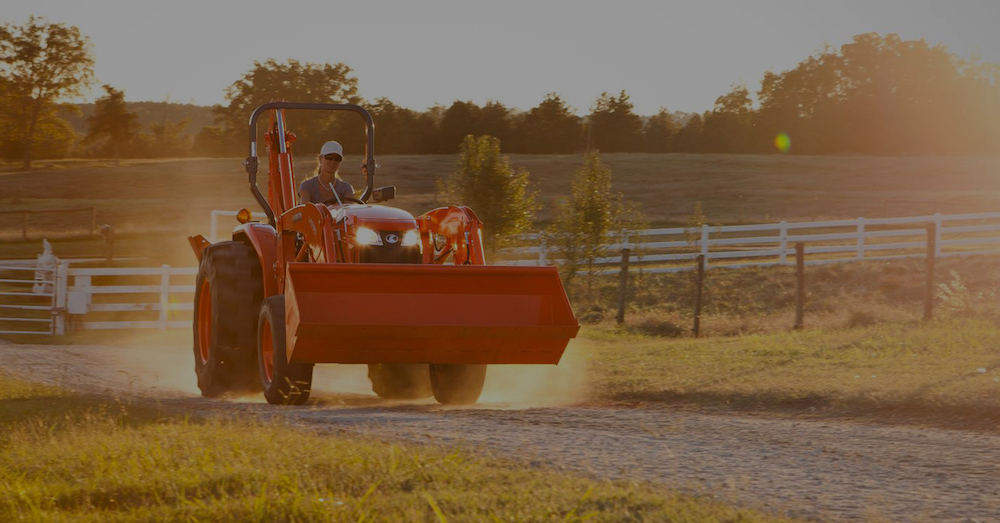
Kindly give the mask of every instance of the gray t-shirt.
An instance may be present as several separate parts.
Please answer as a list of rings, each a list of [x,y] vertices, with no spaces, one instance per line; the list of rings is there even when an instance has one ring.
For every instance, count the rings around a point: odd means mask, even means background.
[[[333,195],[328,191],[321,190],[319,176],[314,176],[303,181],[300,185],[299,192],[308,192],[311,202],[318,203],[333,199]],[[338,178],[334,179],[334,187],[341,199],[348,197],[354,197],[354,188],[350,183]]]

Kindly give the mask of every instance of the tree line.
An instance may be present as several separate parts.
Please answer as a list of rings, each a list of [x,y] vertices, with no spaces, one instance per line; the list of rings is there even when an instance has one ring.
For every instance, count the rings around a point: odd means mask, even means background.
[[[362,104],[372,113],[378,128],[376,146],[380,154],[447,154],[459,152],[465,136],[490,135],[500,140],[508,153],[567,154],[598,150],[602,152],[767,153],[908,155],[1000,153],[1000,66],[951,54],[944,46],[871,33],[860,35],[841,47],[824,49],[782,73],[766,72],[756,92],[739,84],[717,99],[712,109],[700,114],[672,113],[664,108],[652,116],[638,116],[627,92],[600,94],[583,117],[557,93],[548,93],[538,105],[523,112],[493,100],[481,105],[461,100],[419,111],[399,106],[387,98],[366,101],[358,91],[358,80],[348,65],[260,60],[224,91],[226,103],[213,107],[214,125],[205,126],[192,136],[183,132],[189,121],[163,121],[142,129],[121,90],[107,84],[86,124],[84,136],[78,140],[65,118],[77,108],[63,101],[80,95],[94,79],[90,42],[77,28],[32,17],[25,25],[0,25],[0,157],[23,158],[26,168],[34,157],[54,158],[69,155],[114,157],[185,156],[242,156],[246,154],[246,121],[253,107],[275,99]],[[339,139],[350,153],[359,153],[363,146],[363,126],[355,114],[294,114],[292,127],[299,138],[294,147],[311,152],[327,139]]]

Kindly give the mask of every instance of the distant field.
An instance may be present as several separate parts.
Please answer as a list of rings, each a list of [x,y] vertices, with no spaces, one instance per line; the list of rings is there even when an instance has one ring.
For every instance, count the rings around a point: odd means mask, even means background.
[[[615,190],[623,192],[627,199],[639,203],[654,225],[682,224],[699,200],[710,223],[725,223],[914,215],[934,213],[978,212],[1000,210],[1000,157],[809,157],[766,155],[608,154],[602,158],[613,171]],[[213,209],[257,208],[248,190],[240,158],[126,161],[120,168],[107,161],[38,161],[39,166],[50,164],[51,169],[23,173],[0,170],[0,208],[7,210],[96,206],[99,221],[117,227],[121,252],[156,254],[171,257],[186,249],[185,235],[207,233],[209,212]],[[396,185],[400,196],[393,204],[418,214],[437,205],[435,181],[454,171],[457,155],[380,156],[381,171],[376,183]],[[511,164],[528,169],[540,193],[540,222],[551,219],[554,202],[569,195],[571,175],[582,165],[582,155],[511,155]],[[20,257],[39,252],[37,238],[24,245],[13,243],[0,244],[0,257]],[[363,186],[356,159],[349,157],[341,174],[357,187]],[[19,221],[5,218],[0,235],[20,232]],[[311,174],[313,163],[305,157],[298,163],[299,180]],[[30,230],[32,238],[60,235],[58,229]],[[100,252],[99,241],[80,249]]]

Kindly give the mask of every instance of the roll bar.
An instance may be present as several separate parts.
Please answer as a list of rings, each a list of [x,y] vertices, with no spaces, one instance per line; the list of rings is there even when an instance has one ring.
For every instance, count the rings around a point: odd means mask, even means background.
[[[365,122],[366,141],[365,146],[365,162],[363,169],[366,180],[366,188],[360,199],[366,202],[370,197],[374,189],[374,179],[376,172],[376,165],[374,159],[374,122],[372,117],[366,109],[354,104],[307,103],[287,102],[270,102],[259,106],[253,112],[249,121],[249,156],[245,159],[244,164],[247,173],[251,191],[255,199],[263,208],[271,225],[276,227],[276,221],[272,210],[266,199],[261,193],[256,183],[256,179],[259,163],[257,155],[257,120],[265,111],[286,109],[297,110],[324,110],[353,112],[359,114]],[[284,140],[282,139],[279,148],[284,152]],[[279,117],[280,123],[280,129],[284,127],[283,118]]]

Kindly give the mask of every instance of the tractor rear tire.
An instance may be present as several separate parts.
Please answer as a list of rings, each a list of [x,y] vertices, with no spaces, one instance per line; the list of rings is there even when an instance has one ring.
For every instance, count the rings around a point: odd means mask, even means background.
[[[310,396],[313,374],[313,363],[290,363],[287,359],[285,331],[285,300],[283,295],[275,295],[264,300],[260,310],[258,322],[258,340],[257,347],[259,379],[266,399],[270,404],[285,405],[300,405],[305,403]]]
[[[422,399],[430,397],[432,393],[429,372],[429,366],[425,364],[369,364],[368,376],[372,384],[372,389],[380,398],[389,399]]]
[[[254,334],[256,330],[257,311],[263,298],[263,282],[259,262],[253,249],[241,242],[220,242],[206,248],[200,264],[196,282],[194,320],[194,356],[198,386],[204,397],[215,397],[232,392],[249,392],[257,389]]]
[[[465,405],[474,404],[478,399],[482,391],[486,375],[487,365],[458,364],[430,364],[430,379],[434,397],[439,403],[447,405]]]

